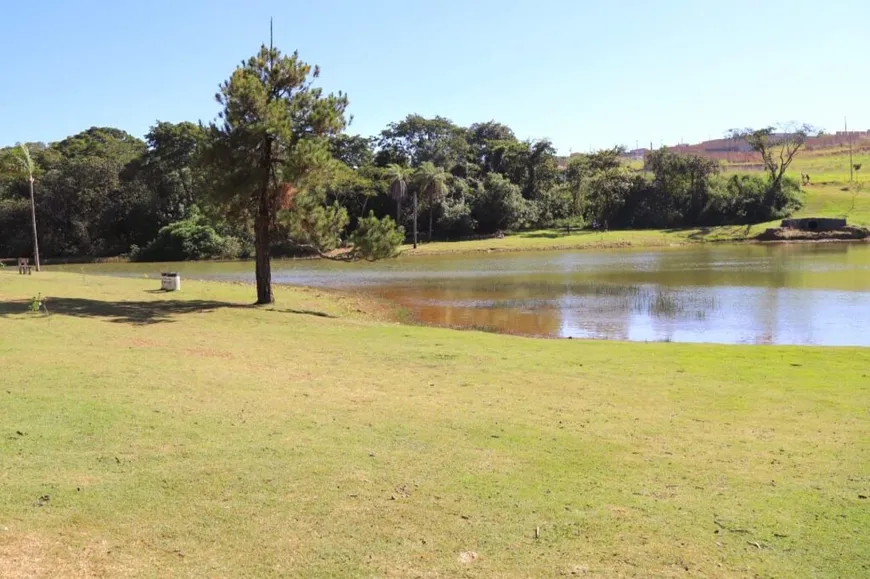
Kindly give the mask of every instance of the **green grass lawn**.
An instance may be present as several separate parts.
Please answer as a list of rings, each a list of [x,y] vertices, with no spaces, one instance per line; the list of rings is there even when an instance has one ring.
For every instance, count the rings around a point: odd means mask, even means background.
[[[437,242],[420,244],[416,250],[407,245],[402,248],[403,254],[411,255],[420,254],[480,251],[510,251],[533,250],[576,249],[614,247],[650,247],[714,241],[742,241],[754,238],[768,228],[779,226],[779,220],[748,226],[729,226],[660,230],[637,230],[598,232],[585,230],[568,234],[563,230],[542,230],[516,233],[501,239],[487,239],[457,242]],[[804,189],[804,206],[795,216],[832,217],[846,217],[851,225],[870,227],[870,185],[857,193],[842,184],[812,185]]]
[[[851,176],[849,155],[848,148],[837,148],[814,151],[804,151],[798,154],[789,169],[788,174],[798,179],[802,173],[810,174],[811,183],[820,184],[829,184],[848,183]],[[852,163],[862,165],[861,169],[853,174],[855,181],[865,183],[870,182],[870,153],[863,151],[853,152]],[[725,170],[741,170],[741,164],[724,165]]]
[[[870,572],[870,470],[870,349],[648,344],[543,340],[411,326],[384,321],[382,306],[313,290],[278,289],[275,308],[251,308],[252,286],[187,282],[180,294],[152,293],[155,281],[51,273],[20,276],[0,270],[0,462],[0,577],[556,577],[862,577]],[[28,313],[27,304],[38,293],[48,297],[49,315]]]

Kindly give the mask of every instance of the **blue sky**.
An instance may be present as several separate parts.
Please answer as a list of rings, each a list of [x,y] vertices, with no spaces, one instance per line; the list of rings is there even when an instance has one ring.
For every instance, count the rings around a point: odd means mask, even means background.
[[[615,0],[443,0],[436,2],[385,0],[270,1],[266,0],[43,0],[38,6],[25,2],[6,3],[0,23],[0,48],[6,57],[0,77],[0,146],[26,140],[54,141],[92,126],[115,126],[141,137],[155,121],[212,120],[217,110],[213,97],[219,83],[268,37],[269,16],[275,17],[275,43],[286,52],[298,49],[303,60],[322,66],[321,86],[349,93],[354,120],[349,132],[370,135],[410,113],[445,116],[462,125],[493,119],[509,124],[521,138],[551,138],[562,153],[624,144],[629,146],[697,141],[721,136],[728,128],[795,120],[809,122],[833,132],[848,114],[851,128],[870,129],[870,78],[865,72],[870,4],[867,0],[728,0]]]

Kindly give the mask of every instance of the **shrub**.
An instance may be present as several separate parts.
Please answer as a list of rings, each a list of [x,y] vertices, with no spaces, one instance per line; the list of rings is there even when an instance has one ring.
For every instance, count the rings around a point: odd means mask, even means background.
[[[349,240],[353,245],[353,251],[359,257],[369,260],[383,259],[396,256],[399,247],[405,238],[404,229],[396,226],[392,218],[386,217],[379,219],[375,217],[373,212],[369,212],[368,217],[359,218],[357,228],[351,235]]]
[[[726,178],[720,178],[715,182],[702,214],[702,221],[708,225],[757,223],[783,218],[801,207],[800,188],[796,180],[788,177],[783,179],[779,187],[772,186],[768,180],[756,175],[732,175]]]
[[[541,193],[535,201],[535,205],[537,206],[536,225],[540,227],[551,227],[559,224],[563,224],[565,220],[572,217],[575,213],[575,201],[573,197],[567,189],[563,187],[554,187],[547,191]],[[578,217],[577,222],[582,223],[583,219]]]
[[[479,233],[491,233],[499,230],[520,228],[537,221],[537,212],[534,204],[523,198],[519,187],[499,174],[491,173],[486,176],[482,189],[475,198],[471,216],[479,223]]]
[[[223,245],[220,257],[227,259],[237,259],[241,257],[246,257],[251,254],[250,248],[246,247],[241,240],[233,236],[223,236]]]
[[[196,210],[188,219],[172,223],[160,229],[156,238],[145,247],[140,249],[131,246],[131,259],[139,261],[179,261],[237,257],[241,251],[241,245],[234,237],[223,238],[215,230]]]
[[[439,220],[438,225],[449,237],[454,238],[472,235],[478,224],[472,216],[472,210],[470,206],[462,200],[457,202],[445,202],[443,205],[443,213]]]

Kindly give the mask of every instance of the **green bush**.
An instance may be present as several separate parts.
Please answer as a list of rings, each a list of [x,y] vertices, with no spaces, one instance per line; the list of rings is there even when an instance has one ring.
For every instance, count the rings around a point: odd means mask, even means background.
[[[743,174],[720,178],[714,182],[702,215],[702,223],[710,225],[741,224],[764,222],[786,217],[802,206],[800,186],[796,180],[788,177],[784,178],[781,184],[777,187],[761,176]]]
[[[472,209],[472,216],[479,224],[479,233],[491,233],[501,230],[508,230],[522,228],[537,221],[537,209],[533,202],[523,198],[520,187],[512,183],[500,174],[491,173],[486,176],[482,188],[475,197]]]
[[[351,235],[349,239],[357,256],[369,260],[374,260],[392,257],[396,256],[399,248],[405,238],[404,229],[396,226],[392,218],[386,217],[378,220],[370,210],[368,217],[358,219],[358,227]]]
[[[220,236],[201,214],[196,211],[187,219],[172,223],[160,229],[156,238],[144,248],[131,247],[130,258],[137,261],[180,261],[238,257],[242,249],[241,243],[236,238]]]
[[[472,235],[477,227],[477,221],[473,218],[471,206],[462,200],[455,202],[445,202],[443,205],[443,212],[438,222],[439,227],[444,231],[449,238],[455,238]]]
[[[539,227],[554,227],[575,215],[575,211],[574,206],[575,202],[569,191],[563,187],[555,187],[542,193],[535,201],[537,208],[537,221],[535,225]],[[583,219],[577,214],[576,221],[582,223]]]

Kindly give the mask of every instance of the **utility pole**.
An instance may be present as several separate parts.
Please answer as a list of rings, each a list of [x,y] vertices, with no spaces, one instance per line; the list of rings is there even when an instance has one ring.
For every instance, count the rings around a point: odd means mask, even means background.
[[[413,210],[414,214],[413,227],[413,248],[416,249],[418,244],[417,217],[418,219],[418,198],[416,186],[414,190],[413,203]]]
[[[852,140],[851,135],[848,130],[848,125],[846,116],[844,118],[845,130],[847,134],[847,138],[849,143],[849,155],[850,177],[850,183],[854,181],[854,170],[853,155]]]
[[[27,145],[23,143],[20,146],[22,157],[20,161],[22,167],[27,173],[29,185],[32,225],[33,241],[33,246],[34,260],[37,272],[41,271],[37,233],[37,228],[35,208],[34,183],[35,180],[33,175],[35,167]]]
[[[39,252],[37,233],[37,228],[35,208],[34,189],[34,178],[31,172],[29,176],[31,211],[32,221],[34,253],[34,259],[37,273],[41,271]]]

